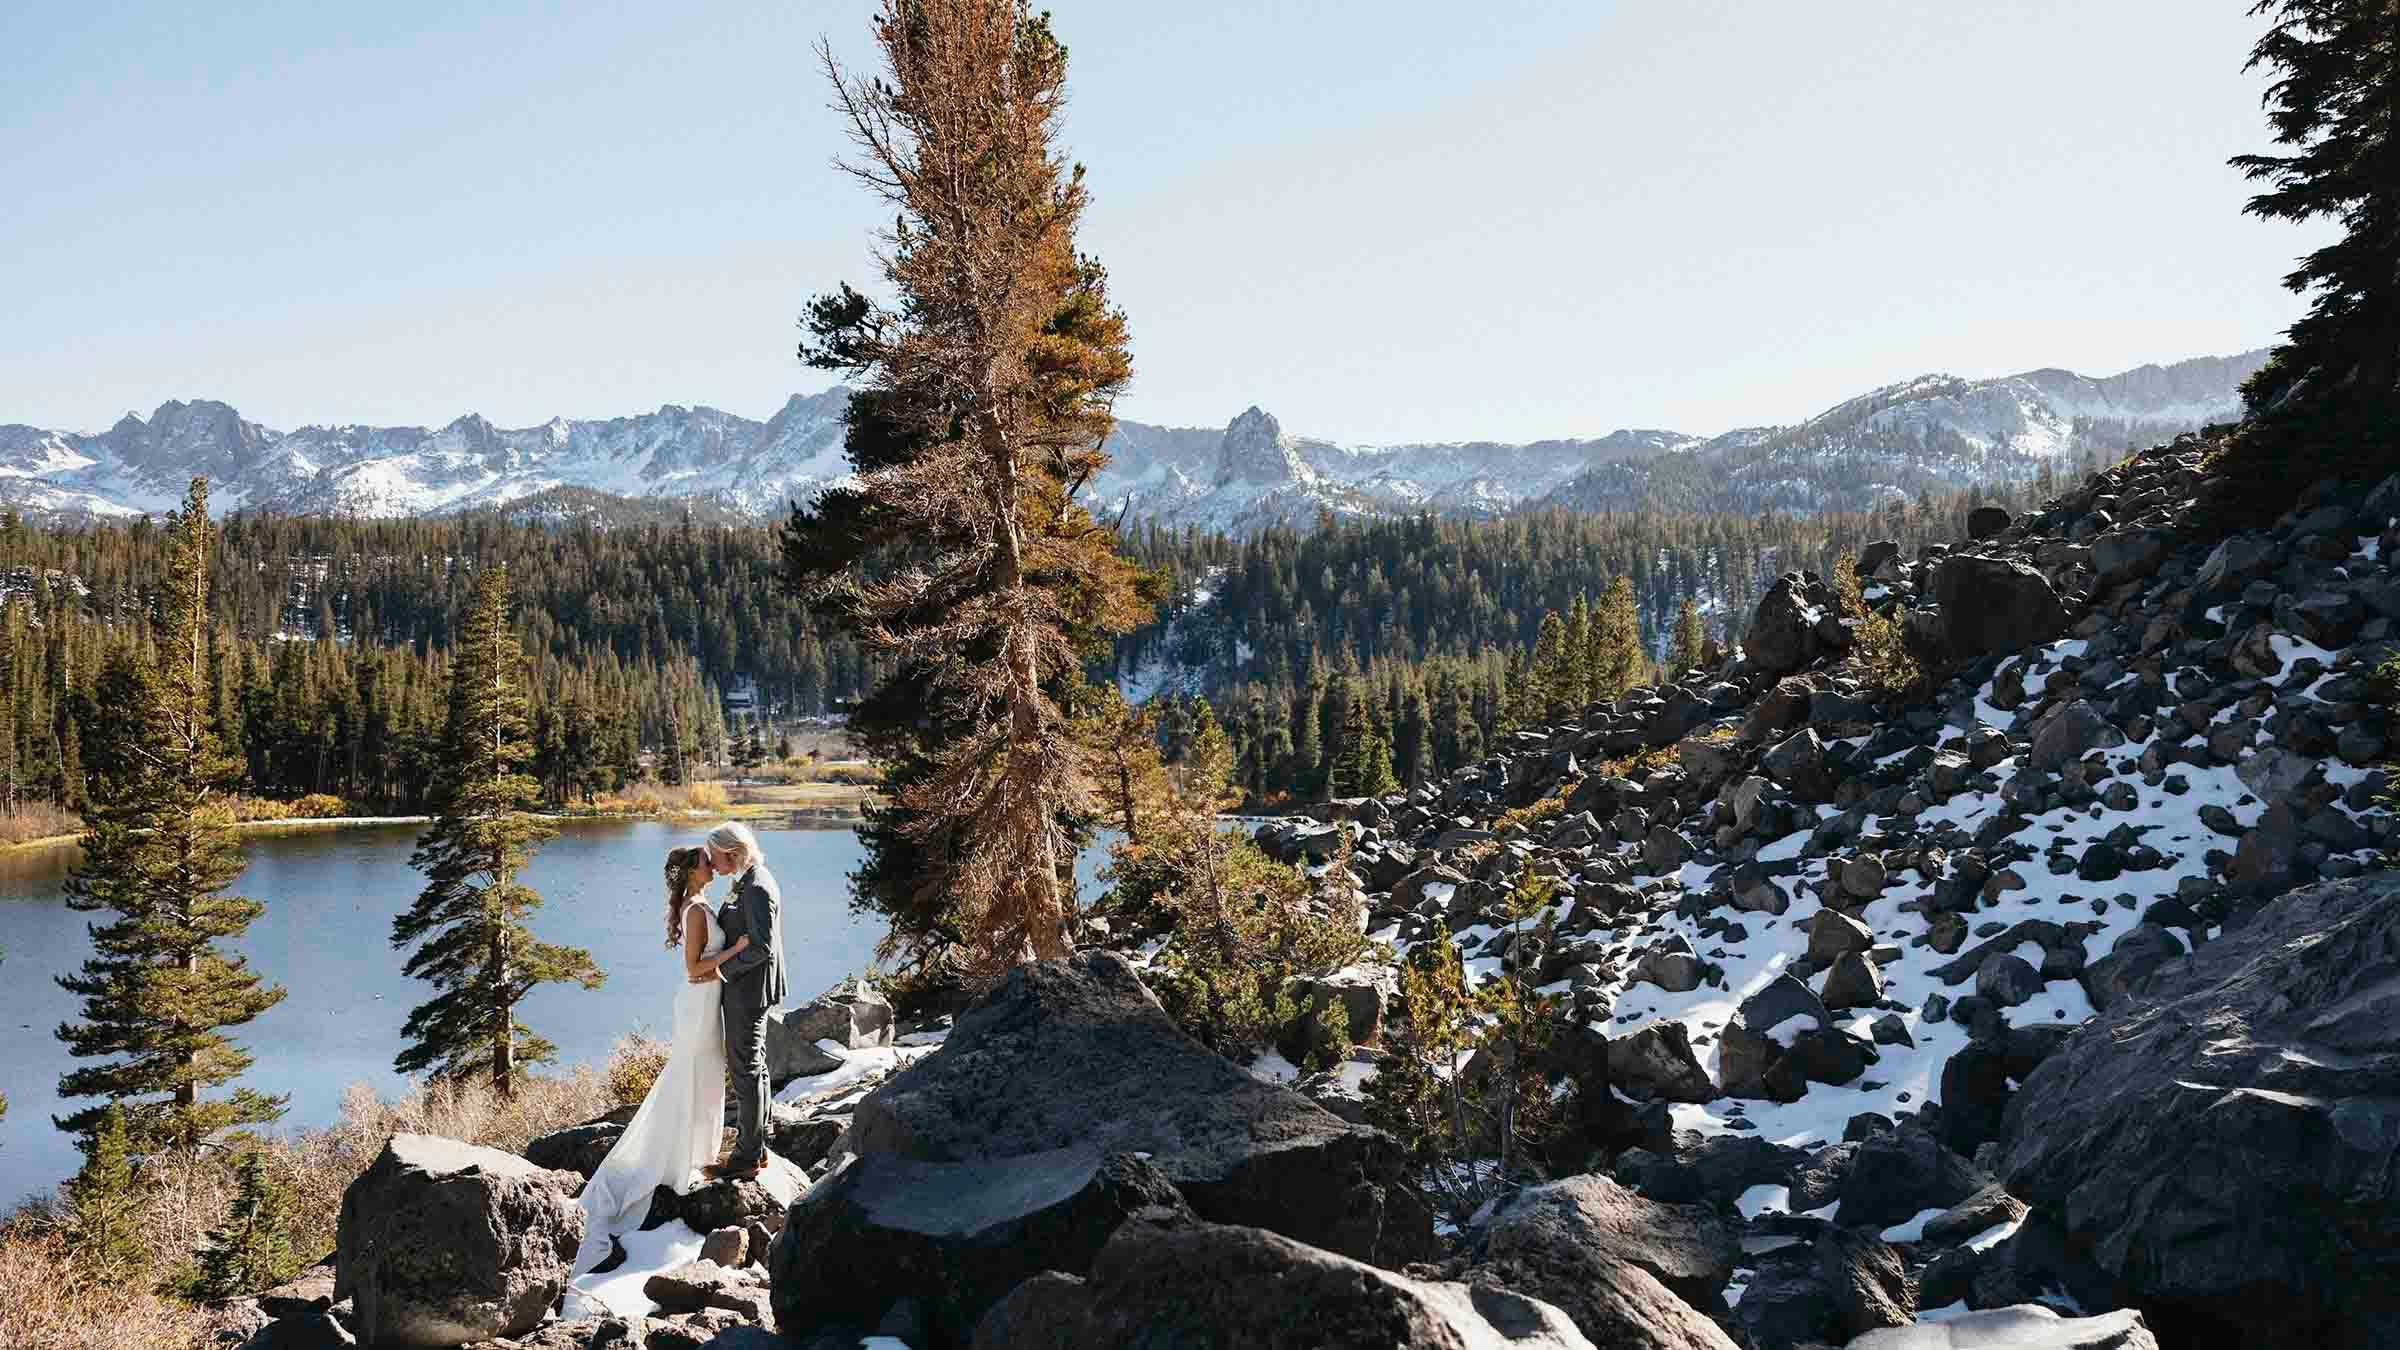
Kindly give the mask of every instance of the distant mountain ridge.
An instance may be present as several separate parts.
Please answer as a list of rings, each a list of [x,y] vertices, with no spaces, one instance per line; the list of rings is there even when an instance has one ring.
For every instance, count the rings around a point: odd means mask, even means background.
[[[2264,351],[2148,366],[2101,379],[2050,368],[1978,382],[1932,374],[1869,392],[1794,426],[1747,428],[1706,437],[1670,430],[1623,430],[1592,439],[1351,446],[1288,434],[1270,413],[1252,406],[1220,430],[1121,422],[1109,445],[1115,460],[1086,490],[1095,511],[1114,517],[1246,534],[1273,524],[1309,526],[1321,515],[1437,514],[1489,517],[1525,509],[1821,510],[2029,475],[2045,460],[2150,443],[2239,412],[2238,384],[2265,361]],[[647,515],[669,502],[693,502],[712,516],[768,518],[847,475],[841,420],[847,394],[839,387],[790,400],[764,423],[705,406],[668,405],[641,415],[503,429],[472,413],[439,428],[349,425],[273,431],[217,401],[172,401],[94,434],[0,424],[0,501],[37,518],[125,517],[171,509],[194,473],[211,477],[214,501],[227,509],[397,517],[501,507],[543,518],[607,518],[616,499]]]

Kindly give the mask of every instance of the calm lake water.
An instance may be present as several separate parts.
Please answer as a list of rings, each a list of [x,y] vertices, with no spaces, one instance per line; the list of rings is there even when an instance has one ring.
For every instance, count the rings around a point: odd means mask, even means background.
[[[412,902],[423,881],[407,864],[418,826],[360,826],[248,835],[243,842],[250,866],[235,888],[266,906],[240,946],[255,968],[290,991],[283,1002],[236,1035],[257,1059],[245,1083],[291,1097],[286,1124],[322,1124],[334,1118],[345,1086],[361,1081],[389,1094],[405,1086],[392,1067],[404,1017],[431,989],[400,974],[403,956],[389,945],[391,919]],[[547,900],[532,924],[543,939],[588,947],[609,978],[599,990],[546,986],[521,1006],[522,1020],[558,1045],[560,1065],[600,1062],[618,1037],[632,1028],[668,1035],[673,998],[682,980],[677,958],[663,946],[663,854],[671,845],[697,841],[701,826],[650,821],[563,822],[560,836],[543,847],[525,877]],[[80,1160],[52,1119],[63,1110],[55,1085],[70,1061],[53,1030],[78,1012],[77,1000],[53,981],[85,959],[92,916],[67,909],[60,886],[77,850],[65,847],[0,854],[0,1084],[9,1102],[0,1128],[0,1202],[58,1183]],[[806,1000],[866,965],[882,927],[848,912],[846,877],[862,853],[851,829],[762,829],[758,832],[783,889],[793,1000]]]

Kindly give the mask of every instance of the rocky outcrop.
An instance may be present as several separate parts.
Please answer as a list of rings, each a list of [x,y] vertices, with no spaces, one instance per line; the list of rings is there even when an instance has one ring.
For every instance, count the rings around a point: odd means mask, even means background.
[[[1619,1344],[1627,1333],[1623,1312],[1631,1306],[1659,1319],[1652,1331],[1675,1330],[1654,1340],[1660,1344],[1714,1345],[1723,1338],[1699,1311],[1724,1312],[1723,1291],[1739,1255],[1739,1233],[1717,1213],[1705,1207],[1668,1205],[1644,1198],[1606,1176],[1586,1174],[1520,1192],[1474,1232],[1451,1273],[1458,1278],[1498,1282],[1558,1304],[1596,1344]],[[1620,1273],[1629,1267],[1656,1281],[1667,1298],[1642,1295],[1642,1285]],[[1580,1306],[1586,1289],[1598,1300],[1592,1307]]]
[[[1170,1179],[1199,1215],[1213,1222],[1254,1224],[1360,1259],[1396,1266],[1432,1253],[1431,1222],[1396,1144],[1379,1131],[1345,1122],[1285,1088],[1262,1082],[1189,1038],[1168,1018],[1123,957],[1087,951],[1071,958],[1018,968],[984,1001],[960,1015],[942,1048],[889,1079],[855,1107],[851,1129],[852,1151],[934,1163],[993,1161],[1080,1147],[1099,1154],[1143,1153]]]
[[[1052,1272],[1030,1279],[987,1313],[972,1344],[979,1350],[1117,1350],[1129,1346],[1239,1346],[1251,1350],[1463,1350],[1591,1350],[1592,1343],[1554,1306],[1503,1287],[1416,1279],[1345,1258],[1258,1228],[1206,1225],[1175,1228],[1129,1223],[1100,1252],[1087,1279]]]
[[[1780,577],[1763,596],[1743,640],[1743,658],[1760,673],[1771,678],[1799,671],[1825,656],[1846,651],[1851,643],[1840,621],[1838,603],[1830,584],[1814,573],[1793,572]]]
[[[829,1322],[875,1328],[900,1299],[915,1298],[923,1315],[922,1350],[966,1345],[985,1311],[1023,1281],[1045,1270],[1082,1275],[1118,1227],[1137,1213],[1152,1221],[1194,1221],[1180,1194],[1159,1169],[1131,1154],[1103,1157],[1083,1146],[1044,1153],[970,1162],[932,1164],[880,1153],[853,1157],[794,1206],[769,1261],[777,1325],[793,1337]]]
[[[808,1188],[809,1178],[800,1167],[770,1150],[765,1169],[755,1178],[706,1180],[682,1192],[664,1184],[656,1188],[643,1227],[646,1231],[680,1221],[703,1235],[721,1228],[765,1220],[779,1222],[786,1208]]]
[[[564,1291],[585,1222],[572,1197],[581,1179],[497,1150],[424,1135],[400,1134],[391,1138],[373,1164],[345,1190],[337,1231],[335,1296],[354,1300],[357,1338],[368,1345],[447,1347],[481,1339],[520,1335],[539,1323]]]
[[[522,1153],[526,1159],[545,1169],[574,1172],[588,1181],[614,1146],[638,1109],[637,1105],[620,1108],[596,1119],[545,1134],[529,1142]]]
[[[2069,616],[2050,582],[2034,566],[2006,557],[1960,554],[1943,559],[1933,574],[1932,592],[1940,611],[1941,654],[1952,660],[1967,660],[1981,655],[2016,651],[2046,643],[2065,631]]]
[[[2383,1344],[2400,1313],[2400,1247],[2390,1236],[2400,1199],[2400,878],[2377,876],[2319,886],[2278,899],[2076,1033],[2024,1083],[2009,1110],[2001,1171],[2013,1191],[2062,1224],[2175,1344],[2187,1336],[2234,1334],[2247,1346],[2343,1349]]]

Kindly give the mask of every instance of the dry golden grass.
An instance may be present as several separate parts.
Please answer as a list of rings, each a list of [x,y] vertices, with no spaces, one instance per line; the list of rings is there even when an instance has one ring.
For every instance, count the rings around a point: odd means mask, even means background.
[[[84,826],[80,817],[44,803],[22,803],[0,813],[0,846],[30,842],[36,840],[79,834]]]
[[[241,823],[260,821],[339,818],[351,814],[350,805],[343,799],[332,794],[318,793],[287,801],[260,798],[238,797],[227,799],[226,804],[234,821]]]
[[[126,1350],[186,1350],[211,1344],[218,1320],[207,1310],[150,1292],[147,1288],[94,1279],[76,1264],[65,1240],[39,1218],[20,1217],[0,1227],[0,1344],[15,1350],[88,1350],[95,1346],[122,1347]]]
[[[363,1084],[353,1084],[333,1125],[243,1141],[190,1158],[156,1158],[141,1170],[146,1202],[141,1227],[153,1283],[188,1264],[209,1230],[224,1224],[235,1193],[234,1163],[243,1146],[258,1147],[272,1176],[289,1188],[292,1198],[291,1246],[311,1263],[333,1252],[342,1195],[396,1132],[426,1133],[519,1153],[534,1137],[602,1115],[645,1094],[665,1062],[664,1044],[632,1035],[618,1042],[605,1066],[526,1079],[512,1100],[502,1102],[483,1081],[422,1083],[396,1099],[385,1100]],[[0,1225],[0,1345],[9,1349],[104,1345],[178,1349],[206,1343],[216,1323],[206,1309],[97,1282],[80,1270],[57,1232],[53,1203],[46,1197],[29,1201]]]
[[[675,786],[647,783],[634,784],[614,793],[604,794],[594,799],[589,809],[601,814],[666,815],[681,813],[701,814],[722,811],[728,804],[728,797],[723,787],[712,781]]]

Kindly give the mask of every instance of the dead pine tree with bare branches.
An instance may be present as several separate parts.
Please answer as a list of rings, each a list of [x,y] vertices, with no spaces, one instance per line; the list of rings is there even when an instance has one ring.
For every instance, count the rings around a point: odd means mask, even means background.
[[[1067,55],[1046,20],[1016,0],[885,0],[874,29],[887,70],[870,79],[819,52],[857,151],[841,166],[895,210],[877,254],[888,300],[845,287],[810,304],[802,359],[857,378],[846,442],[857,478],[795,510],[785,536],[786,581],[883,659],[893,676],[864,705],[894,714],[884,746],[890,807],[870,823],[870,863],[853,884],[893,921],[887,955],[941,947],[975,976],[1066,953],[1071,939],[1073,829],[1093,812],[1091,744],[1070,726],[1092,645],[1149,617],[1156,592],[1075,495],[1104,465],[1115,399],[1131,375],[1124,316],[1108,302],[1104,270],[1074,247],[1087,196],[1084,174],[1058,147]]]

